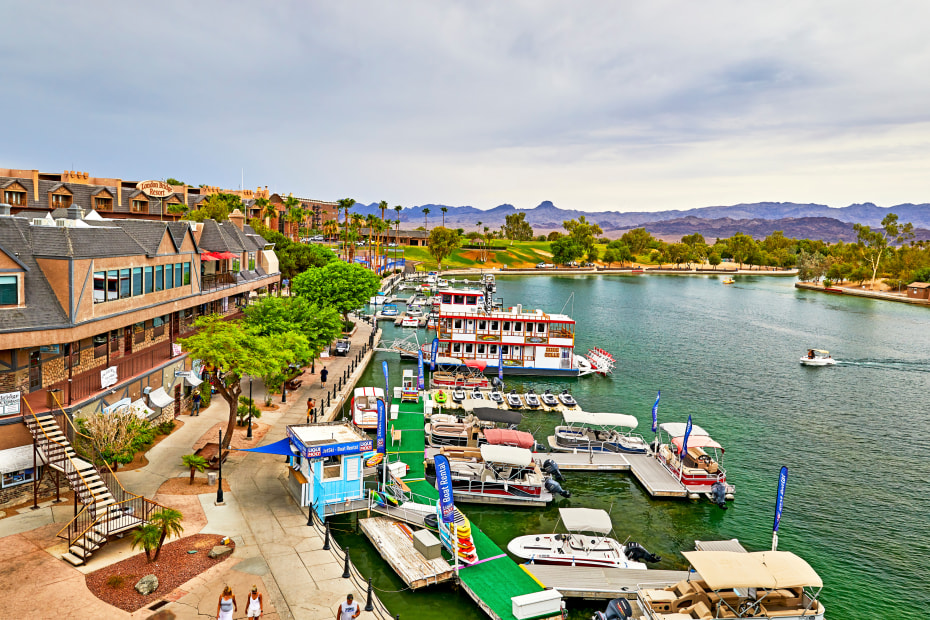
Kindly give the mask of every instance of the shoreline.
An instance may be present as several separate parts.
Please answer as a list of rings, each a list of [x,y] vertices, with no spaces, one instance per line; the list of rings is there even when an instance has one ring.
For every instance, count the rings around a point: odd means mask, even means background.
[[[794,286],[798,289],[816,291],[827,294],[842,295],[847,295],[872,299],[902,303],[921,306],[930,306],[930,300],[910,298],[906,296],[906,293],[896,293],[885,291],[876,291],[843,286],[835,286],[826,288],[819,284],[804,282],[796,282]]]
[[[756,275],[785,277],[798,275],[796,269],[786,270],[708,269],[682,269],[655,267],[619,268],[611,268],[597,267],[595,268],[558,268],[546,269],[524,268],[490,268],[486,269],[466,268],[458,268],[445,270],[438,272],[442,275],[468,275],[488,273],[499,275],[631,275],[637,276],[646,275],[708,276],[719,275],[723,276],[742,275]]]

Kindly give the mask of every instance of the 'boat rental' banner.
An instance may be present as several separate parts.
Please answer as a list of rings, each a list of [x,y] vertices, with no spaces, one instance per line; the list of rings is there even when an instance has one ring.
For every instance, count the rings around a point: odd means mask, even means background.
[[[385,403],[382,399],[377,399],[377,411],[378,417],[377,428],[376,449],[378,453],[385,454],[386,450],[386,418]]]
[[[498,378],[502,383],[503,379],[503,371],[502,350],[502,346],[497,347],[499,351],[498,368]]]
[[[690,414],[686,425],[684,437],[683,438],[681,452],[679,456],[683,459],[687,452],[687,447],[688,441],[692,428],[692,419]],[[683,465],[680,466],[683,472]]]
[[[435,456],[434,463],[436,474],[436,482],[439,495],[439,503],[443,522],[451,524],[454,520],[454,507],[450,465],[446,456],[440,454]]]
[[[660,399],[661,392],[659,390],[657,393],[657,397],[653,406],[652,411],[652,432],[656,434],[657,428],[657,411]]]
[[[438,352],[439,342],[438,338],[434,338],[432,342],[431,351],[431,360],[430,364],[432,373],[436,370],[436,363]]]
[[[385,383],[385,397],[390,399],[389,380],[389,370],[387,361],[382,361],[382,367]]]
[[[782,511],[787,478],[787,467],[783,466],[780,471],[777,493],[773,531],[773,532],[777,532],[779,528]]]
[[[422,350],[418,350],[418,367],[417,390],[424,390],[424,363],[423,354]]]

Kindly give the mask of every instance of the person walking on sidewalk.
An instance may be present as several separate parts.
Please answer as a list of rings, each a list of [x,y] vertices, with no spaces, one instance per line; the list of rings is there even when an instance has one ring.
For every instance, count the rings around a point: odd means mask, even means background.
[[[257,586],[253,584],[248,601],[246,613],[246,618],[261,618],[263,615],[263,602],[262,595],[258,591]]]
[[[217,620],[233,620],[233,612],[238,610],[235,597],[232,592],[231,588],[227,585],[225,586],[222,594],[218,601],[217,614]]]
[[[328,375],[328,369],[324,367],[320,372],[321,384],[321,386],[325,388],[326,382]]]
[[[201,403],[201,395],[199,390],[195,390],[192,399],[192,411],[191,416],[199,416],[199,414]]]
[[[315,422],[316,415],[315,412],[315,401],[312,397],[308,397],[307,404],[307,423],[310,424],[311,414],[312,414]]]
[[[338,620],[353,620],[359,616],[361,612],[361,609],[359,605],[353,601],[353,594],[349,593],[346,601],[340,604]]]

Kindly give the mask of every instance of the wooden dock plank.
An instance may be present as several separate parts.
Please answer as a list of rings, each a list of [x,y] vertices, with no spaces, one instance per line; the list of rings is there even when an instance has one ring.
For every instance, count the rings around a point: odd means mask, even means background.
[[[579,567],[534,564],[526,565],[526,568],[536,579],[547,587],[556,588],[565,598],[610,599],[621,597],[633,599],[640,585],[652,588],[663,588],[688,578],[688,571],[627,569],[595,567]]]
[[[630,464],[630,468],[633,474],[650,494],[655,497],[687,497],[688,493],[684,486],[660,463],[652,456],[640,454],[630,454],[625,456]]]
[[[427,560],[415,549],[412,542],[393,519],[382,517],[359,519],[359,526],[372,543],[379,551],[381,555],[410,588],[416,589],[451,579],[453,575],[452,567],[443,559]]]
[[[551,459],[564,471],[629,471],[631,466],[625,455],[619,453],[567,452],[553,451],[549,453],[536,455],[540,462]],[[554,443],[554,437],[550,436],[549,440],[550,448]]]

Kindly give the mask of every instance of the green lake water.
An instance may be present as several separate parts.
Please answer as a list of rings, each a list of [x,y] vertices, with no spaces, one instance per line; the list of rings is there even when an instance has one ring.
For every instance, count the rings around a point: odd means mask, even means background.
[[[559,506],[610,508],[617,538],[635,540],[664,558],[655,568],[687,568],[679,551],[693,549],[695,540],[737,538],[750,550],[770,549],[778,470],[787,464],[789,473],[778,547],[801,555],[818,571],[825,583],[822,599],[830,619],[925,618],[930,582],[930,425],[926,404],[930,389],[930,309],[794,289],[794,278],[739,276],[735,285],[723,286],[717,277],[644,276],[624,277],[591,275],[572,277],[499,277],[498,292],[506,304],[557,312],[564,307],[577,320],[576,353],[598,345],[618,359],[614,376],[574,379],[506,378],[507,389],[570,390],[586,411],[631,413],[640,419],[639,431],[650,440],[651,405],[660,389],[659,421],[686,421],[688,414],[727,448],[723,464],[738,493],[725,512],[704,501],[652,500],[628,473],[566,472],[564,486],[574,494],[543,509],[462,505],[463,511],[502,548],[515,536],[554,530]],[[362,535],[354,533],[354,517],[343,517],[332,524],[340,544],[351,546],[352,561],[372,580],[389,609],[403,618],[481,619],[486,617],[464,593],[443,585],[412,594]],[[561,417],[553,413],[527,413],[521,426],[543,441]],[[800,355],[810,347],[829,349],[839,362],[835,367],[810,368],[799,365]],[[587,618],[603,605],[571,602],[571,618]],[[384,385],[379,363],[369,365],[363,385]],[[378,354],[375,361],[388,360],[395,386],[402,365],[395,354]],[[388,341],[407,332],[382,322]]]

